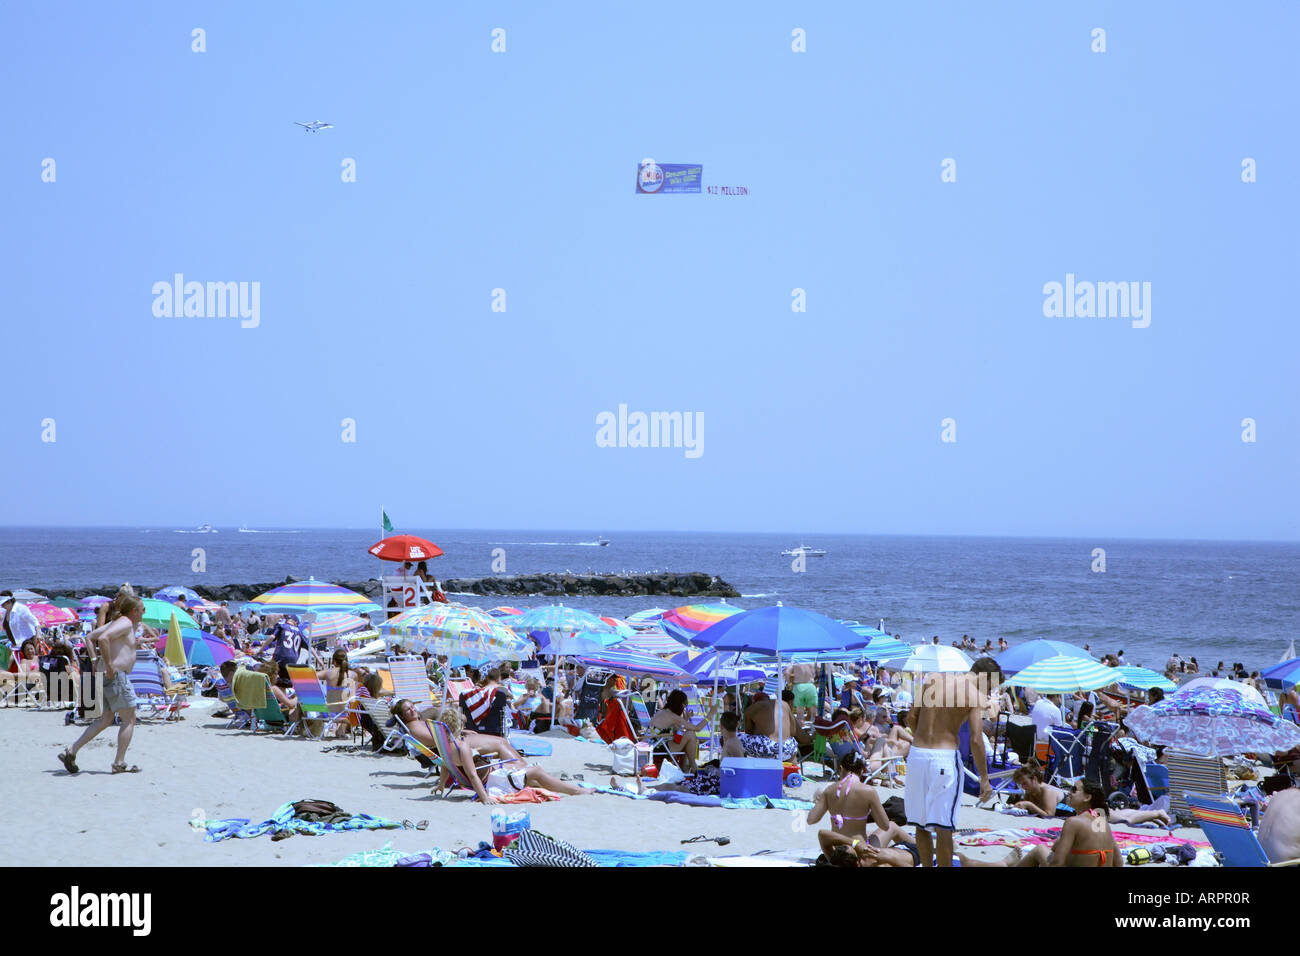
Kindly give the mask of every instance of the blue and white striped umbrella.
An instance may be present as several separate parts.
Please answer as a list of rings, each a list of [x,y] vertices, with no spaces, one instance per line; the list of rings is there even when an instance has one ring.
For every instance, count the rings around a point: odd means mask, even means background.
[[[1090,691],[1117,683],[1123,676],[1114,668],[1107,667],[1094,660],[1061,654],[1036,662],[1021,670],[1006,683],[1011,686],[1028,687],[1045,694],[1057,694]]]
[[[637,626],[633,625],[634,634],[626,638],[618,645],[621,649],[656,655],[673,655],[682,651],[686,648],[683,643],[671,637],[661,627],[647,625]]]
[[[1177,684],[1157,672],[1147,668],[1131,665],[1122,665],[1117,669],[1122,676],[1119,682],[1122,686],[1139,690],[1147,690],[1158,688],[1164,691],[1173,691],[1177,689]]]
[[[596,668],[633,676],[649,676],[661,681],[682,684],[694,683],[695,678],[678,665],[655,656],[620,650],[619,648],[608,648],[602,651],[575,654],[571,657],[577,663],[590,668]]]

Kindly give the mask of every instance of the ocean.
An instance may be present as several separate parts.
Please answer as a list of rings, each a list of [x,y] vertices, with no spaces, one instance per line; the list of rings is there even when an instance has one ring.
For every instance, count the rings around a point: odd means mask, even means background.
[[[605,548],[595,543],[602,532],[401,529],[433,540],[447,553],[430,564],[439,579],[489,576],[495,548],[503,550],[507,573],[697,571],[719,575],[744,595],[729,602],[746,609],[781,602],[875,625],[883,618],[887,630],[915,643],[937,635],[945,645],[967,633],[979,643],[1004,637],[1013,644],[1041,637],[1090,645],[1095,654],[1125,650],[1126,661],[1159,668],[1173,651],[1197,657],[1204,675],[1220,660],[1256,669],[1277,661],[1300,629],[1300,543],[1272,543],[820,535],[803,541],[775,534],[603,532],[612,542]],[[382,565],[365,551],[382,536],[376,530],[218,528],[216,534],[169,528],[2,528],[0,532],[0,587],[99,587],[127,580],[157,586],[281,581],[287,575],[335,580],[361,580],[379,575]],[[614,616],[678,601],[654,598],[574,598],[574,604]],[[827,549],[827,556],[806,558],[806,571],[796,572],[782,551],[800,544]],[[535,606],[551,599],[473,599],[469,603]],[[1093,572],[1094,548],[1105,549],[1105,572]],[[195,548],[203,548],[206,571],[192,571]]]

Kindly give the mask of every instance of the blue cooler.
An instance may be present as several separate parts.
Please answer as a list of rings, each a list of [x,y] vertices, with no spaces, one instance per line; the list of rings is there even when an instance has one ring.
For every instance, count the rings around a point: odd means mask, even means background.
[[[722,758],[719,795],[723,798],[765,796],[778,799],[782,797],[783,764],[778,760],[762,758],[728,758]]]

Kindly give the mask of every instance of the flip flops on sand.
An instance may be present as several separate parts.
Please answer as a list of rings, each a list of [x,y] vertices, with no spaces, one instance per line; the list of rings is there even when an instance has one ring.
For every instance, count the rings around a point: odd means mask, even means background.
[[[59,759],[63,764],[68,773],[74,775],[79,773],[79,768],[76,763],[74,756],[65,750],[58,755]]]

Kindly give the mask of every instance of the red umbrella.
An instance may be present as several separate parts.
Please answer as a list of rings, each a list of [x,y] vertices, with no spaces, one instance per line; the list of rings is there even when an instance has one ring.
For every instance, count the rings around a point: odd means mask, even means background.
[[[403,562],[409,561],[416,562],[440,556],[444,553],[437,545],[425,539],[413,535],[404,534],[387,537],[368,549],[370,554],[386,561]]]

